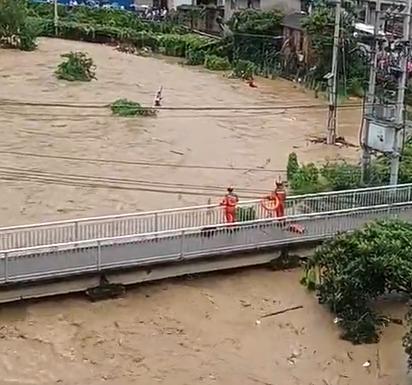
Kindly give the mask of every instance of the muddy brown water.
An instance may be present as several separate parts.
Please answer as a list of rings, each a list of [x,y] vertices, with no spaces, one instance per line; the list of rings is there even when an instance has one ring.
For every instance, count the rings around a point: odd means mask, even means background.
[[[394,324],[386,328],[381,343],[372,345],[355,346],[339,339],[339,332],[330,313],[317,304],[316,300],[299,285],[300,271],[278,272],[254,269],[227,274],[220,274],[188,280],[182,279],[148,285],[129,291],[125,298],[94,303],[78,298],[42,301],[36,304],[8,306],[0,311],[0,384],[5,385],[17,384],[44,385],[55,384],[84,385],[186,384],[198,384],[253,385],[257,384],[336,385],[370,384],[383,385],[407,385],[405,359],[402,353],[401,337],[404,333],[403,327]],[[260,318],[265,314],[299,305],[304,308],[272,317]],[[391,305],[392,314],[402,314],[402,307]],[[368,359],[372,363],[368,369],[362,366]]]
[[[379,345],[355,346],[338,339],[339,332],[331,316],[299,284],[300,271],[280,272],[253,269],[232,274],[220,274],[189,280],[167,281],[130,290],[123,299],[92,303],[80,298],[66,298],[2,307],[0,311],[0,385],[46,385],[55,384],[78,385],[193,384],[340,385],[353,384],[404,385],[408,379],[400,340],[405,331],[398,325],[388,326]],[[115,163],[67,160],[4,154],[10,151],[36,154],[169,163],[247,168],[284,169],[288,153],[295,150],[304,162],[341,158],[357,160],[358,150],[307,144],[307,137],[323,133],[327,111],[304,108],[277,112],[161,111],[155,119],[114,119],[106,109],[73,109],[1,105],[0,109],[1,145],[0,221],[5,225],[206,203],[209,199],[214,200],[229,183],[245,190],[239,195],[258,195],[259,191],[270,188],[278,172],[217,170],[146,166]],[[26,101],[80,103],[109,103],[119,98],[129,98],[150,106],[158,86],[164,86],[164,106],[275,106],[315,104],[323,102],[294,84],[283,80],[258,80],[258,89],[253,89],[241,82],[196,68],[186,68],[169,59],[144,58],[121,54],[108,47],[83,43],[44,39],[35,53],[0,50],[0,98]],[[57,81],[52,74],[62,54],[72,50],[87,50],[96,62],[98,80],[89,84],[76,84]],[[356,144],[361,110],[343,110],[339,116],[339,133]],[[263,314],[302,304],[304,309],[257,321]],[[401,316],[404,310],[402,305],[390,304],[390,313]],[[134,189],[106,188],[114,178],[123,179],[117,184]],[[141,188],[169,189],[168,193],[140,192]],[[372,366],[366,370],[361,364],[370,359]],[[184,195],[189,189],[204,195]],[[204,185],[215,187],[205,191]]]
[[[0,191],[3,198],[0,204],[0,217],[2,226],[84,216],[91,216],[207,203],[209,198],[215,201],[229,183],[246,190],[238,192],[241,197],[259,197],[260,191],[272,188],[274,179],[283,172],[247,171],[258,168],[285,170],[288,153],[295,150],[303,161],[321,161],[338,158],[357,159],[359,155],[354,148],[333,148],[321,145],[308,145],[307,138],[311,135],[323,134],[327,110],[310,108],[269,111],[161,111],[157,118],[126,119],[112,117],[109,109],[76,109],[6,105],[0,103],[0,124],[2,129],[0,178],[7,180],[0,184]],[[0,50],[0,98],[23,101],[98,104],[110,103],[119,98],[128,98],[150,106],[159,86],[163,86],[164,106],[186,107],[213,106],[269,106],[302,105],[326,103],[292,83],[284,80],[257,80],[258,88],[251,88],[241,81],[224,78],[222,74],[176,64],[176,60],[138,57],[120,53],[109,47],[78,42],[42,39],[38,50],[30,53]],[[72,83],[56,80],[53,74],[61,54],[72,50],[85,50],[91,55],[97,66],[97,80],[90,83]],[[85,158],[117,159],[134,162],[143,160],[171,164],[234,167],[246,168],[242,171],[160,167],[41,158],[5,154],[4,151]],[[339,116],[340,134],[356,144],[359,125],[360,109],[343,110]],[[163,189],[166,182],[168,194],[143,191],[138,189]],[[189,190],[203,195],[184,195]],[[90,176],[101,178],[90,183]],[[114,181],[108,190],[108,178]],[[204,190],[205,185],[215,189]],[[129,181],[116,182],[116,178]]]

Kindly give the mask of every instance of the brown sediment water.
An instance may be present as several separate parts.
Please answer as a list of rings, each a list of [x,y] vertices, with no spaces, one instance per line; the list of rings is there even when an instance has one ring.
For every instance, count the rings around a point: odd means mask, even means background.
[[[257,384],[336,385],[369,384],[384,385],[407,385],[405,358],[402,351],[401,338],[405,331],[401,325],[391,325],[386,329],[379,344],[355,346],[339,339],[339,331],[333,320],[333,316],[299,285],[300,271],[275,272],[257,269],[222,274],[216,274],[193,279],[181,279],[152,284],[131,290],[124,298],[93,303],[81,298],[52,299],[37,303],[8,306],[0,310],[0,372],[2,385],[21,384],[112,385],[159,384],[200,384],[253,385]],[[304,308],[271,317],[261,318],[265,314],[300,305]],[[392,314],[401,315],[404,309],[401,305],[391,305]],[[362,367],[368,359],[371,364],[369,368]]]
[[[129,119],[112,117],[109,108],[71,108],[16,106],[0,103],[0,120],[2,139],[0,145],[1,177],[0,191],[3,198],[0,204],[1,225],[8,225],[77,217],[201,204],[216,200],[229,183],[246,190],[239,192],[240,197],[259,197],[260,191],[272,189],[274,177],[284,174],[288,154],[294,150],[304,162],[341,158],[355,160],[359,157],[357,149],[308,144],[307,137],[325,132],[326,108],[303,108],[268,111],[160,111],[156,118]],[[105,104],[120,98],[127,98],[151,106],[156,91],[163,85],[163,107],[241,106],[248,107],[261,106],[310,105],[326,103],[294,83],[284,80],[257,79],[258,88],[251,88],[241,80],[231,80],[219,73],[212,73],[202,69],[182,66],[174,61],[123,54],[110,47],[63,40],[41,39],[38,50],[29,53],[7,50],[0,50],[0,79],[1,99],[35,102],[53,102],[85,104]],[[97,80],[89,83],[73,83],[57,80],[53,74],[62,53],[78,50],[87,51],[97,65]],[[233,168],[240,167],[246,170],[226,170],[146,166],[114,163],[100,163],[5,154],[4,151],[85,158],[119,159],[132,162],[141,160],[180,165],[201,165]],[[356,144],[361,109],[341,110],[338,118],[340,134]],[[140,189],[163,190],[166,182],[169,193],[154,193]],[[247,171],[257,168],[280,170],[275,172]],[[185,195],[188,190],[202,195]],[[107,189],[108,179],[113,188]],[[201,189],[206,185],[214,189]]]
[[[51,385],[219,384],[232,385],[347,385],[352,384],[407,385],[405,359],[401,346],[402,326],[392,325],[385,330],[381,343],[374,345],[354,346],[341,340],[332,315],[299,285],[300,271],[278,272],[252,269],[247,271],[156,283],[129,291],[125,298],[94,303],[78,298],[52,299],[36,303],[0,307],[0,385]],[[239,195],[256,195],[272,186],[273,181],[282,171],[266,172],[246,169],[284,169],[288,154],[294,150],[304,162],[341,158],[357,160],[357,149],[308,144],[307,137],[324,133],[327,109],[303,108],[272,111],[160,111],[156,118],[124,119],[112,117],[109,109],[70,109],[53,107],[13,106],[2,103],[0,109],[2,140],[0,144],[0,193],[0,215],[2,226],[6,225],[206,203],[218,199],[217,195],[229,184],[244,188]],[[257,79],[258,88],[251,88],[239,80],[230,80],[217,73],[181,66],[174,61],[125,55],[104,46],[68,41],[42,39],[38,50],[30,53],[0,50],[0,98],[31,102],[110,103],[119,98],[128,98],[150,106],[158,86],[163,86],[164,106],[274,106],[318,104],[325,102],[289,81]],[[53,75],[62,53],[75,50],[88,51],[97,65],[97,81],[81,84],[57,81]],[[356,144],[361,109],[349,109],[339,113],[339,134]],[[139,165],[78,160],[85,157],[117,160],[243,168],[247,170],[227,170]],[[275,317],[261,318],[263,314],[299,305],[304,307]],[[401,304],[391,304],[390,313],[401,316],[405,309]],[[27,156],[31,154],[77,158],[72,160]],[[140,189],[168,189],[168,193],[151,192]],[[130,187],[126,189],[107,188],[108,184]],[[368,360],[372,361],[369,370],[361,365]],[[4,151],[26,153],[25,156],[8,154]],[[188,190],[204,195],[184,195]]]

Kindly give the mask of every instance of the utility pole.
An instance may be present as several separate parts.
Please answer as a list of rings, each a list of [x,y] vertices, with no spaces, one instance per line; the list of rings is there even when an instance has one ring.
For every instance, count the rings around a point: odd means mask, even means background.
[[[336,128],[337,98],[338,66],[338,54],[339,50],[340,30],[341,8],[341,0],[336,0],[335,15],[334,37],[333,40],[333,52],[331,73],[328,75],[329,97],[329,106],[327,128],[327,144],[335,145],[336,139]]]
[[[371,157],[368,145],[369,127],[369,123],[374,111],[376,78],[377,68],[377,64],[379,45],[378,32],[379,34],[381,23],[381,1],[377,0],[376,2],[373,46],[371,51],[369,80],[368,91],[366,101],[366,106],[363,118],[363,128],[361,141],[362,145],[361,170],[361,182],[366,183],[368,179],[367,172],[370,162]]]
[[[58,34],[58,0],[54,0],[54,19],[55,35],[57,38]]]
[[[398,89],[396,105],[395,124],[396,124],[393,145],[393,151],[391,160],[390,179],[390,185],[395,185],[398,183],[398,179],[400,160],[400,147],[398,141],[401,132],[404,132],[405,128],[404,113],[404,107],[405,89],[407,84],[408,74],[408,65],[410,50],[410,28],[411,16],[412,0],[408,0],[407,5],[404,10],[403,21],[403,35],[400,44],[402,45],[402,49],[400,61],[400,74],[398,82]]]

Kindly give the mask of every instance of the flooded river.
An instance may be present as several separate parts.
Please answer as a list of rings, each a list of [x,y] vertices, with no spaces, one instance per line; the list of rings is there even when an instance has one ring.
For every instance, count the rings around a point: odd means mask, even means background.
[[[304,161],[321,161],[338,157],[358,159],[357,150],[333,148],[321,145],[308,145],[307,138],[311,135],[322,134],[325,128],[326,109],[302,108],[283,110],[284,105],[318,105],[326,102],[285,80],[257,80],[258,88],[252,88],[241,81],[224,78],[221,73],[211,73],[199,68],[185,67],[174,62],[122,54],[109,47],[78,42],[50,40],[41,40],[39,49],[33,53],[0,50],[0,80],[1,98],[23,101],[49,103],[106,104],[121,98],[128,98],[151,106],[156,91],[163,85],[163,107],[240,107],[271,106],[279,109],[271,111],[193,111],[189,110],[161,111],[156,118],[129,119],[112,117],[109,108],[70,108],[0,105],[0,125],[2,130],[0,178],[7,181],[1,184],[0,218],[3,225],[26,223],[84,216],[88,216],[207,203],[208,199],[217,200],[229,183],[236,186],[241,197],[260,197],[261,191],[272,188],[274,178],[284,173],[288,154],[295,150]],[[87,50],[97,65],[97,80],[90,83],[70,83],[56,80],[53,74],[62,54],[72,50]],[[339,118],[341,135],[356,144],[360,117],[360,109],[343,110]],[[85,161],[84,157],[103,160],[99,162]],[[171,164],[178,167],[165,167]]]
[[[32,53],[0,50],[0,80],[1,98],[30,102],[84,104],[85,109],[1,104],[0,183],[0,215],[2,226],[7,225],[204,203],[216,200],[230,182],[236,186],[241,197],[257,197],[272,186],[273,179],[284,172],[287,156],[293,150],[306,162],[340,158],[357,159],[357,150],[307,144],[308,136],[323,134],[327,111],[313,108],[282,109],[288,105],[318,104],[324,102],[286,80],[257,80],[258,88],[197,68],[188,68],[170,61],[121,54],[108,47],[60,40],[41,40],[39,49]],[[0,308],[0,385],[101,385],[165,384],[170,385],[214,384],[235,385],[354,385],[359,384],[406,385],[406,372],[400,339],[404,332],[402,326],[390,325],[379,345],[353,346],[340,340],[332,318],[299,284],[299,271],[275,272],[254,269],[233,274],[220,274],[189,280],[167,281],[130,290],[125,298],[92,304],[81,298],[55,299]],[[128,98],[150,106],[159,86],[163,86],[164,106],[186,107],[213,106],[278,106],[274,111],[160,111],[157,118],[125,119],[111,117],[108,108],[90,108],[86,105],[110,103],[119,98]],[[86,50],[97,64],[97,80],[87,84],[74,84],[56,81],[53,74],[61,54],[73,50]],[[339,117],[340,134],[356,144],[360,113],[359,109],[344,110]],[[298,305],[303,309],[260,320],[263,314]],[[361,366],[367,359],[372,363],[368,370]],[[402,314],[402,306],[393,311]]]
[[[392,325],[386,329],[381,344],[354,346],[337,338],[339,333],[331,315],[316,302],[299,284],[300,271],[280,272],[253,269],[234,273],[220,274],[189,280],[167,281],[140,287],[130,291],[125,298],[95,303],[76,298],[43,301],[35,304],[4,307],[0,312],[0,372],[2,385],[47,385],[54,384],[77,385],[129,385],[144,384],[191,385],[195,384],[254,385],[352,385],[363,384],[386,385],[407,385],[405,362],[400,341],[404,331],[401,326]],[[296,306],[304,308],[271,317],[261,318],[265,314]],[[369,369],[362,366],[367,360],[372,361]]]

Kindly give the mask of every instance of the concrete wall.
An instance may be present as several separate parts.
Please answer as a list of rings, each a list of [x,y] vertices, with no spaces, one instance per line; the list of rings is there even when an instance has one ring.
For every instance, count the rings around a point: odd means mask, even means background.
[[[302,10],[301,9],[301,0],[251,0],[253,8],[257,9],[266,10],[277,9],[282,10],[285,14],[290,13]],[[225,6],[225,20],[229,20],[235,11],[248,8],[248,0],[225,0],[224,8]]]

